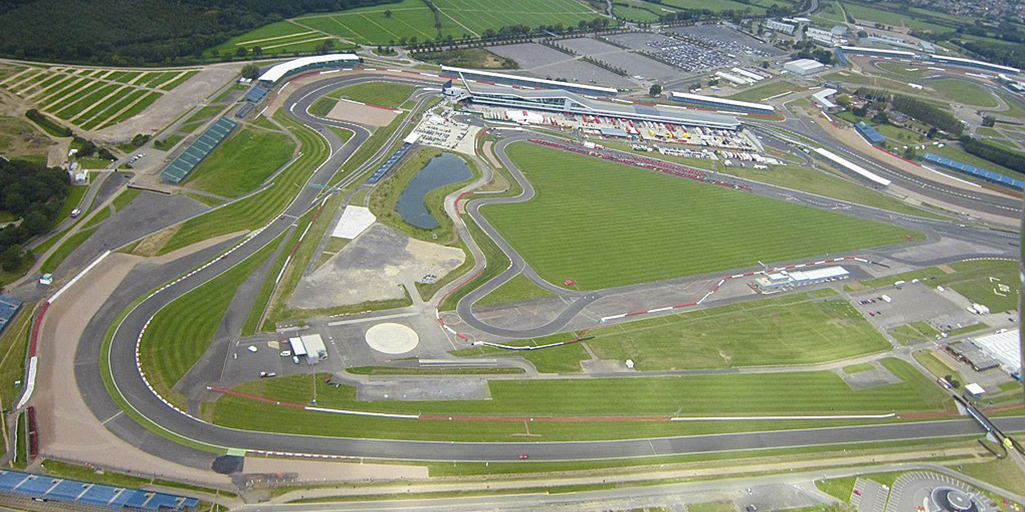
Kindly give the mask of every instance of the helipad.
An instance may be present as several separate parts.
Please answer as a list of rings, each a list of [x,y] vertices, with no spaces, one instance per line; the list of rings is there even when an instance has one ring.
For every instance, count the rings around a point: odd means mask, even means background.
[[[419,340],[418,334],[412,329],[404,325],[393,323],[383,323],[375,325],[368,329],[365,336],[367,342],[373,349],[386,354],[400,354],[408,352],[416,348],[418,344]]]

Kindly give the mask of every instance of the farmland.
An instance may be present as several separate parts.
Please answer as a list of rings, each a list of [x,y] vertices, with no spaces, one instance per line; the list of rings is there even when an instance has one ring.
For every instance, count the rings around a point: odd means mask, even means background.
[[[932,411],[945,409],[945,394],[907,362],[886,358],[881,364],[902,382],[854,391],[834,372],[828,371],[711,375],[618,379],[490,381],[490,400],[428,401],[356,401],[354,387],[329,387],[321,376],[307,375],[260,381],[240,386],[236,391],[288,402],[309,403],[315,391],[319,407],[435,415],[479,415],[545,418],[555,416],[668,416],[845,413]],[[282,407],[231,396],[222,396],[212,405],[204,407],[204,415],[221,425],[258,430],[340,436],[413,439],[516,441],[524,426],[518,422],[493,422],[483,429],[478,422],[417,421],[311,413],[294,407]],[[603,439],[793,428],[795,422],[570,422],[534,422],[529,430],[546,441]],[[802,426],[824,425],[828,422],[802,422]]]
[[[8,75],[0,81],[0,88],[38,105],[39,109],[69,124],[88,130],[105,128],[129,118],[141,112],[168,91],[173,89],[195,75],[197,71],[183,70],[155,71],[118,71],[102,69],[63,67],[44,68],[24,68],[20,71]]]
[[[508,154],[538,190],[531,202],[485,206],[480,210],[544,279],[558,283],[572,278],[582,290],[598,289],[753,266],[759,262],[780,261],[898,243],[915,234],[902,229],[760,197],[754,195],[650,172],[619,164],[527,144],[513,144]]]
[[[574,0],[526,0],[512,4],[492,5],[482,0],[434,0],[434,4],[438,9],[438,16],[421,0],[405,0],[396,3],[365,7],[330,13],[308,15],[267,25],[231,39],[211,50],[221,54],[236,54],[241,49],[251,51],[258,46],[263,55],[309,50],[330,40],[337,44],[392,45],[415,41],[423,42],[443,38],[480,37],[490,30],[496,32],[503,27],[518,25],[534,27],[561,24],[566,27],[576,27],[580,21],[592,21],[600,15]]]

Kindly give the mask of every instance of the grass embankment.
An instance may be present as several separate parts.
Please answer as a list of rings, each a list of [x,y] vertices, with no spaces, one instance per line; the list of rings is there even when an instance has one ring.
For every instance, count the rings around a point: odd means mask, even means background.
[[[185,398],[173,390],[174,385],[184,376],[207,350],[221,324],[238,287],[266,260],[276,247],[276,243],[271,243],[228,271],[172,302],[158,312],[151,320],[141,340],[140,351],[140,364],[150,383],[159,394],[170,401],[184,408]]]
[[[764,101],[768,98],[780,95],[787,92],[801,90],[800,86],[785,80],[781,80],[741,91],[728,97],[728,98],[735,100],[754,102]]]
[[[794,165],[773,166],[771,170],[757,170],[749,168],[719,166],[720,172],[751,180],[816,194],[831,198],[900,213],[930,218],[944,219],[948,218],[915,207],[881,192],[858,185],[831,173]]]
[[[40,272],[45,273],[51,273],[57,269],[61,263],[94,233],[97,228],[92,227],[87,229],[83,229],[70,236],[59,245],[44,262],[40,268]]]
[[[497,348],[482,346],[471,347],[450,352],[452,355],[464,357],[484,356],[488,357],[499,356],[513,356],[522,357],[533,365],[538,372],[548,374],[577,373],[583,371],[579,363],[590,358],[583,346],[578,343],[540,350],[528,351],[511,351]],[[511,346],[542,346],[548,344],[575,339],[580,333],[562,333],[545,337],[504,343]]]
[[[76,185],[68,188],[68,194],[54,221],[54,226],[58,225],[66,219],[70,217],[71,212],[76,208],[78,208],[88,190],[88,185]]]
[[[310,113],[319,116],[325,116],[331,111],[340,99],[387,107],[398,107],[412,94],[416,87],[412,85],[390,82],[365,82],[338,89],[323,96],[311,104]]]
[[[556,416],[671,416],[782,414],[827,414],[937,411],[951,406],[944,393],[913,367],[896,359],[882,359],[881,364],[900,379],[900,383],[854,391],[832,371],[818,371],[770,374],[739,374],[619,379],[491,381],[489,400],[473,400],[410,402],[356,400],[355,387],[334,388],[324,382],[325,375],[292,376],[249,383],[235,389],[240,392],[288,402],[309,403],[315,394],[320,407],[436,415],[474,415],[540,418]],[[220,425],[257,430],[339,436],[418,439],[457,440],[522,441],[526,425],[516,421],[488,423],[485,429],[480,422],[419,421],[323,414],[224,395],[205,409],[205,414]],[[839,423],[823,421],[799,422],[591,422],[585,421],[555,422],[533,421],[528,430],[540,441],[604,439],[825,426]]]
[[[538,286],[532,282],[525,276],[521,274],[516,276],[491,292],[475,303],[476,306],[485,306],[504,303],[534,300],[548,298],[554,296],[555,294]]]
[[[1000,312],[1016,310],[1018,305],[1018,268],[1016,262],[999,260],[978,260],[952,263],[945,266],[954,271],[949,273],[943,268],[933,267],[859,282],[862,286],[872,289],[885,287],[902,280],[910,284],[913,279],[920,279],[923,285],[934,287],[941,286],[952,289],[970,300],[987,306],[994,312]],[[1006,288],[1001,288],[1002,283]]]
[[[14,382],[23,380],[24,375],[26,354],[32,323],[35,313],[34,303],[25,303],[12,322],[5,329],[0,341],[0,400],[5,407],[11,407],[20,393],[22,386],[16,386]]]
[[[249,197],[214,210],[181,224],[159,249],[156,253],[163,254],[217,236],[242,230],[252,230],[262,227],[283,211],[305,184],[314,170],[328,157],[329,149],[324,139],[315,132],[290,119],[283,111],[278,111],[274,118],[287,127],[300,140],[302,155],[278,175],[271,186]],[[154,237],[160,237],[163,233],[159,233]]]
[[[257,189],[271,175],[290,160],[295,149],[295,143],[285,134],[245,128],[214,149],[187,178],[186,186],[225,197],[236,197]]]
[[[846,477],[821,480],[816,480],[815,484],[818,489],[840,500],[845,503],[849,503],[852,496],[854,486],[858,476]],[[859,477],[874,481],[891,488],[895,480],[905,473],[899,472],[892,472],[890,473],[880,473],[861,475]]]
[[[900,228],[801,206],[620,164],[526,143],[511,144],[508,153],[535,186],[539,194],[527,203],[488,205],[480,210],[544,279],[557,284],[572,278],[580,290],[592,290],[754,266],[760,261],[771,262],[901,243],[908,237],[919,238],[923,235]],[[649,241],[658,239],[655,247]]]

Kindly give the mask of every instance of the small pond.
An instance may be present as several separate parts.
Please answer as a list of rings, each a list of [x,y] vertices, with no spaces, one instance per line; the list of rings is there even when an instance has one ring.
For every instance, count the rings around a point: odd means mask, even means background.
[[[465,180],[471,177],[471,172],[464,160],[458,156],[448,153],[444,153],[432,159],[408,182],[397,203],[396,209],[404,221],[418,228],[429,230],[437,228],[439,223],[427,209],[425,203],[425,198],[432,190]]]

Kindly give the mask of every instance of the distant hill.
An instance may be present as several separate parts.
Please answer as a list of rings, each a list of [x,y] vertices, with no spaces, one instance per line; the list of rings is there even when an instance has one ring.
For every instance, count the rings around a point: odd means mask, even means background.
[[[225,41],[232,36],[274,21],[311,12],[337,11],[357,7],[391,2],[397,0],[0,0],[0,54],[6,57],[65,62],[128,65],[184,63],[196,59],[204,49]]]

